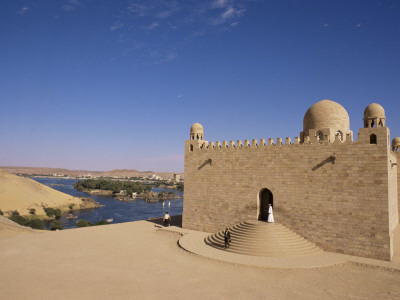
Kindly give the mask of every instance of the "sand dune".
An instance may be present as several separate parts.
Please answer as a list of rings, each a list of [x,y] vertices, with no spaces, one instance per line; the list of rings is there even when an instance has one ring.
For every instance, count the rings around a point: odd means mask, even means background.
[[[74,204],[78,206],[83,202],[78,198],[62,193],[28,178],[19,177],[0,169],[0,208],[6,215],[8,211],[17,210],[22,215],[28,215],[31,208],[36,209],[36,215],[44,215],[43,206],[52,207],[63,207],[67,208],[69,204]]]
[[[38,232],[29,227],[25,227],[18,224],[2,216],[0,216],[0,239],[3,238],[7,238],[16,236],[24,234],[29,234]]]
[[[186,252],[177,245],[180,234],[159,230],[154,223],[140,221],[110,225],[22,235],[0,240],[0,299],[157,299],[285,299],[396,299],[400,297],[399,271],[349,263],[327,267],[304,269],[278,269],[244,266],[212,260]]]

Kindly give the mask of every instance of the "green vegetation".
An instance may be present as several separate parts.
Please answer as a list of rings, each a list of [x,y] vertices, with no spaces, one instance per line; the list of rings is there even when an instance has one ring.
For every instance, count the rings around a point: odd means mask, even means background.
[[[92,222],[85,220],[82,219],[76,222],[77,227],[84,227],[93,226],[94,224]]]
[[[177,190],[182,191],[184,191],[184,183],[183,182],[179,182],[178,184],[177,182]]]
[[[12,221],[20,225],[25,226],[25,225],[27,221],[27,219],[21,216],[20,216],[19,212],[15,210],[16,211],[12,211],[12,213],[10,217],[8,218]]]
[[[1,216],[5,214],[0,210],[0,214]]]
[[[102,179],[87,179],[85,180],[80,180],[74,184],[74,188],[80,191],[99,189],[100,190],[106,190],[113,191],[113,193],[118,193],[121,191],[126,191],[127,194],[130,195],[133,193],[142,193],[147,190],[148,191],[152,190],[150,186],[146,186],[141,183],[137,182],[119,181],[108,180]]]
[[[26,226],[30,227],[34,229],[44,230],[45,229],[44,222],[39,219],[29,219],[31,220],[27,220],[24,226]]]
[[[53,216],[57,218],[57,219],[61,217],[61,211],[60,209],[56,209],[48,207],[47,207],[43,209],[45,210],[43,211],[45,211],[47,216],[49,217],[53,217]]]
[[[44,222],[39,219],[33,218],[35,219],[32,219],[26,218],[20,215],[18,211],[13,211],[11,217],[9,217],[9,219],[18,224],[23,226],[27,226],[32,228],[35,229],[45,230]]]
[[[175,183],[170,181],[160,181],[156,182],[151,186],[159,188],[163,188],[163,187],[172,189],[174,188],[180,191],[183,191],[184,189],[184,183],[182,182]]]
[[[30,210],[29,208],[29,212],[31,215],[35,215],[36,211],[36,209],[32,208]]]
[[[62,230],[63,228],[60,221],[56,220],[52,220],[54,221],[50,222],[50,230],[54,231],[57,230]]]
[[[110,224],[106,221],[104,220],[100,220],[94,224],[94,226],[101,225],[106,225]]]
[[[76,222],[78,228],[79,227],[84,227],[93,226],[104,225],[108,225],[109,223],[104,220],[100,220],[94,224],[92,222],[82,219]]]

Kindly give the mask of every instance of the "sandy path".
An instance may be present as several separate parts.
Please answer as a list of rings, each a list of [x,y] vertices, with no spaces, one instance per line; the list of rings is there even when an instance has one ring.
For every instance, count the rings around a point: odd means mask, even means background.
[[[69,299],[73,298],[80,299],[344,299],[387,299],[400,298],[400,272],[351,264],[313,269],[273,269],[250,267],[217,262],[186,252],[176,246],[179,235],[171,232],[157,231],[154,223],[142,221],[128,223],[18,236],[0,239],[0,299]]]

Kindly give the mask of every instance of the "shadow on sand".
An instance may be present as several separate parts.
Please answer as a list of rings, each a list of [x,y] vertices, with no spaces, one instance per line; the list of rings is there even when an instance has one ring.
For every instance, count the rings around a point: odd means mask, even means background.
[[[170,225],[172,226],[176,226],[182,228],[182,215],[179,215],[175,216],[171,216],[171,221]],[[163,217],[159,217],[161,218],[157,218],[147,219],[146,221],[150,222],[163,226]]]

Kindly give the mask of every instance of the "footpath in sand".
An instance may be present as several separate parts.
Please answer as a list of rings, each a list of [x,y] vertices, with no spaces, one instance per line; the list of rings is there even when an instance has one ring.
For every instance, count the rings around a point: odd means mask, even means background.
[[[400,272],[396,270],[352,263],[343,263],[331,266],[315,268],[288,269],[257,267],[218,261],[188,252],[178,247],[177,242],[181,237],[180,230],[163,230],[159,225],[146,221],[73,229],[56,232],[44,232],[40,234],[27,234],[0,238],[0,299],[190,299],[394,299],[400,297]]]

